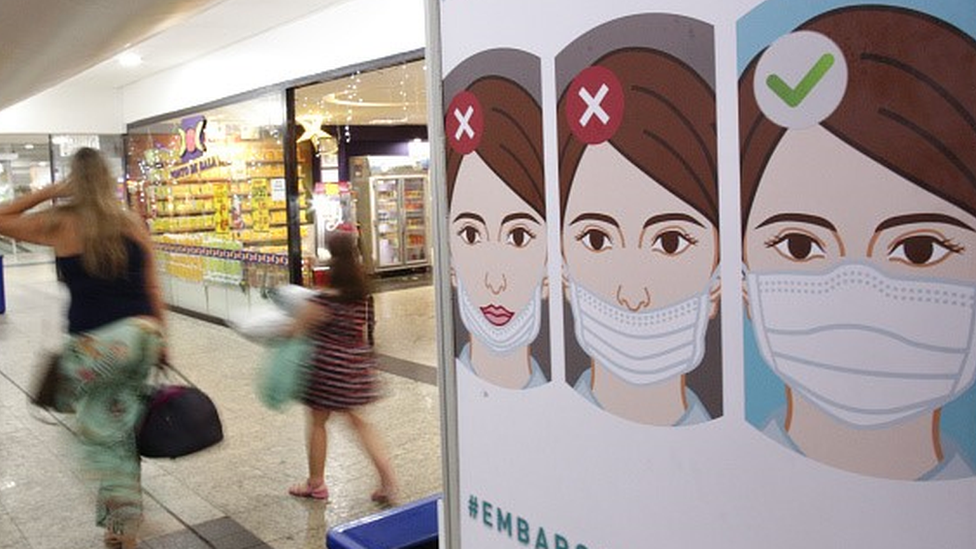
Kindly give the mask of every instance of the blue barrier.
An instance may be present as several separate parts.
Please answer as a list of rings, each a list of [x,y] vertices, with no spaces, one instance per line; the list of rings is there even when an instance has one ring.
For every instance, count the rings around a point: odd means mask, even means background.
[[[438,549],[438,528],[437,503],[442,497],[438,494],[343,525],[330,529],[327,535],[326,549]]]
[[[4,288],[3,265],[3,259],[4,255],[0,254],[0,314],[5,314],[5,297]]]

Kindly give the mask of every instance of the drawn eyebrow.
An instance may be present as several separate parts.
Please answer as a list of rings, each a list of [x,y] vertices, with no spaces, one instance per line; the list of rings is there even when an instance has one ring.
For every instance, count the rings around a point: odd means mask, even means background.
[[[472,212],[462,212],[455,217],[453,221],[455,223],[463,219],[469,219],[480,222],[483,225],[487,226],[487,225],[483,218],[479,215]]]
[[[504,225],[509,222],[517,220],[526,220],[541,225],[541,222],[535,217],[528,213],[522,212],[518,212],[507,215],[503,218],[501,224]]]
[[[592,212],[588,212],[579,215],[570,222],[570,226],[581,221],[591,220],[603,222],[611,225],[619,229],[619,223],[611,216],[604,214]]]
[[[671,221],[682,221],[689,222],[698,226],[704,228],[704,225],[692,216],[682,213],[667,213],[650,217],[644,222],[643,229],[655,224]]]
[[[884,230],[903,225],[921,223],[940,223],[954,226],[976,232],[971,226],[956,218],[948,215],[936,213],[921,213],[917,214],[911,214],[892,217],[885,220],[880,223],[875,230],[875,232],[880,232]]]
[[[785,222],[797,222],[817,225],[832,231],[836,233],[836,228],[831,222],[824,218],[819,216],[809,214],[797,213],[782,213],[771,216],[756,226],[755,230],[771,224]]]

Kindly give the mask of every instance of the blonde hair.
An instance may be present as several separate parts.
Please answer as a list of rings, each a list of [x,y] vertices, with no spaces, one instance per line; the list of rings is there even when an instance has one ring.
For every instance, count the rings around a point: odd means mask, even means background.
[[[128,259],[124,236],[129,219],[116,194],[116,183],[106,162],[98,150],[86,147],[78,150],[73,156],[67,181],[72,188],[72,203],[65,208],[79,216],[83,244],[82,265],[88,274],[101,279],[119,278],[125,275]]]

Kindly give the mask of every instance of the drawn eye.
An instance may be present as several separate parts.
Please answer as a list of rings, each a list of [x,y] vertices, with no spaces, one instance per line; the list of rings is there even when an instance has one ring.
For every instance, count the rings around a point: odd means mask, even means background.
[[[929,266],[939,263],[952,253],[962,253],[963,248],[947,239],[943,239],[932,235],[915,235],[900,240],[893,245],[889,253],[889,259],[914,266]]]
[[[589,228],[576,237],[588,250],[599,253],[613,248],[613,243],[610,235],[596,228]]]
[[[825,257],[826,253],[822,244],[817,239],[810,235],[797,232],[783,234],[766,243],[767,247],[775,248],[777,252],[789,260],[799,262],[804,262]]]
[[[466,225],[459,230],[457,234],[467,245],[472,245],[482,242],[482,237],[480,231],[475,227],[470,225]]]
[[[681,231],[677,230],[667,230],[657,235],[654,239],[651,245],[651,250],[659,252],[669,256],[675,256],[682,253],[691,246],[697,244],[697,240]]]
[[[506,242],[518,248],[523,248],[529,244],[535,237],[533,233],[522,227],[515,227],[507,234]]]

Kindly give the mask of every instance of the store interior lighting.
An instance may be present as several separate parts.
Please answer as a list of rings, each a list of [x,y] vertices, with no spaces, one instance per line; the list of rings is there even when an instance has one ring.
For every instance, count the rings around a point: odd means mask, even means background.
[[[296,118],[301,125],[303,119],[311,121],[317,116],[325,127],[339,126],[382,125],[427,125],[426,101],[425,61],[419,60],[371,71],[357,72],[346,77],[301,88],[296,91]]]
[[[143,61],[142,57],[138,54],[134,52],[128,51],[121,54],[117,57],[117,59],[120,65],[127,68],[134,67],[141,65]]]

